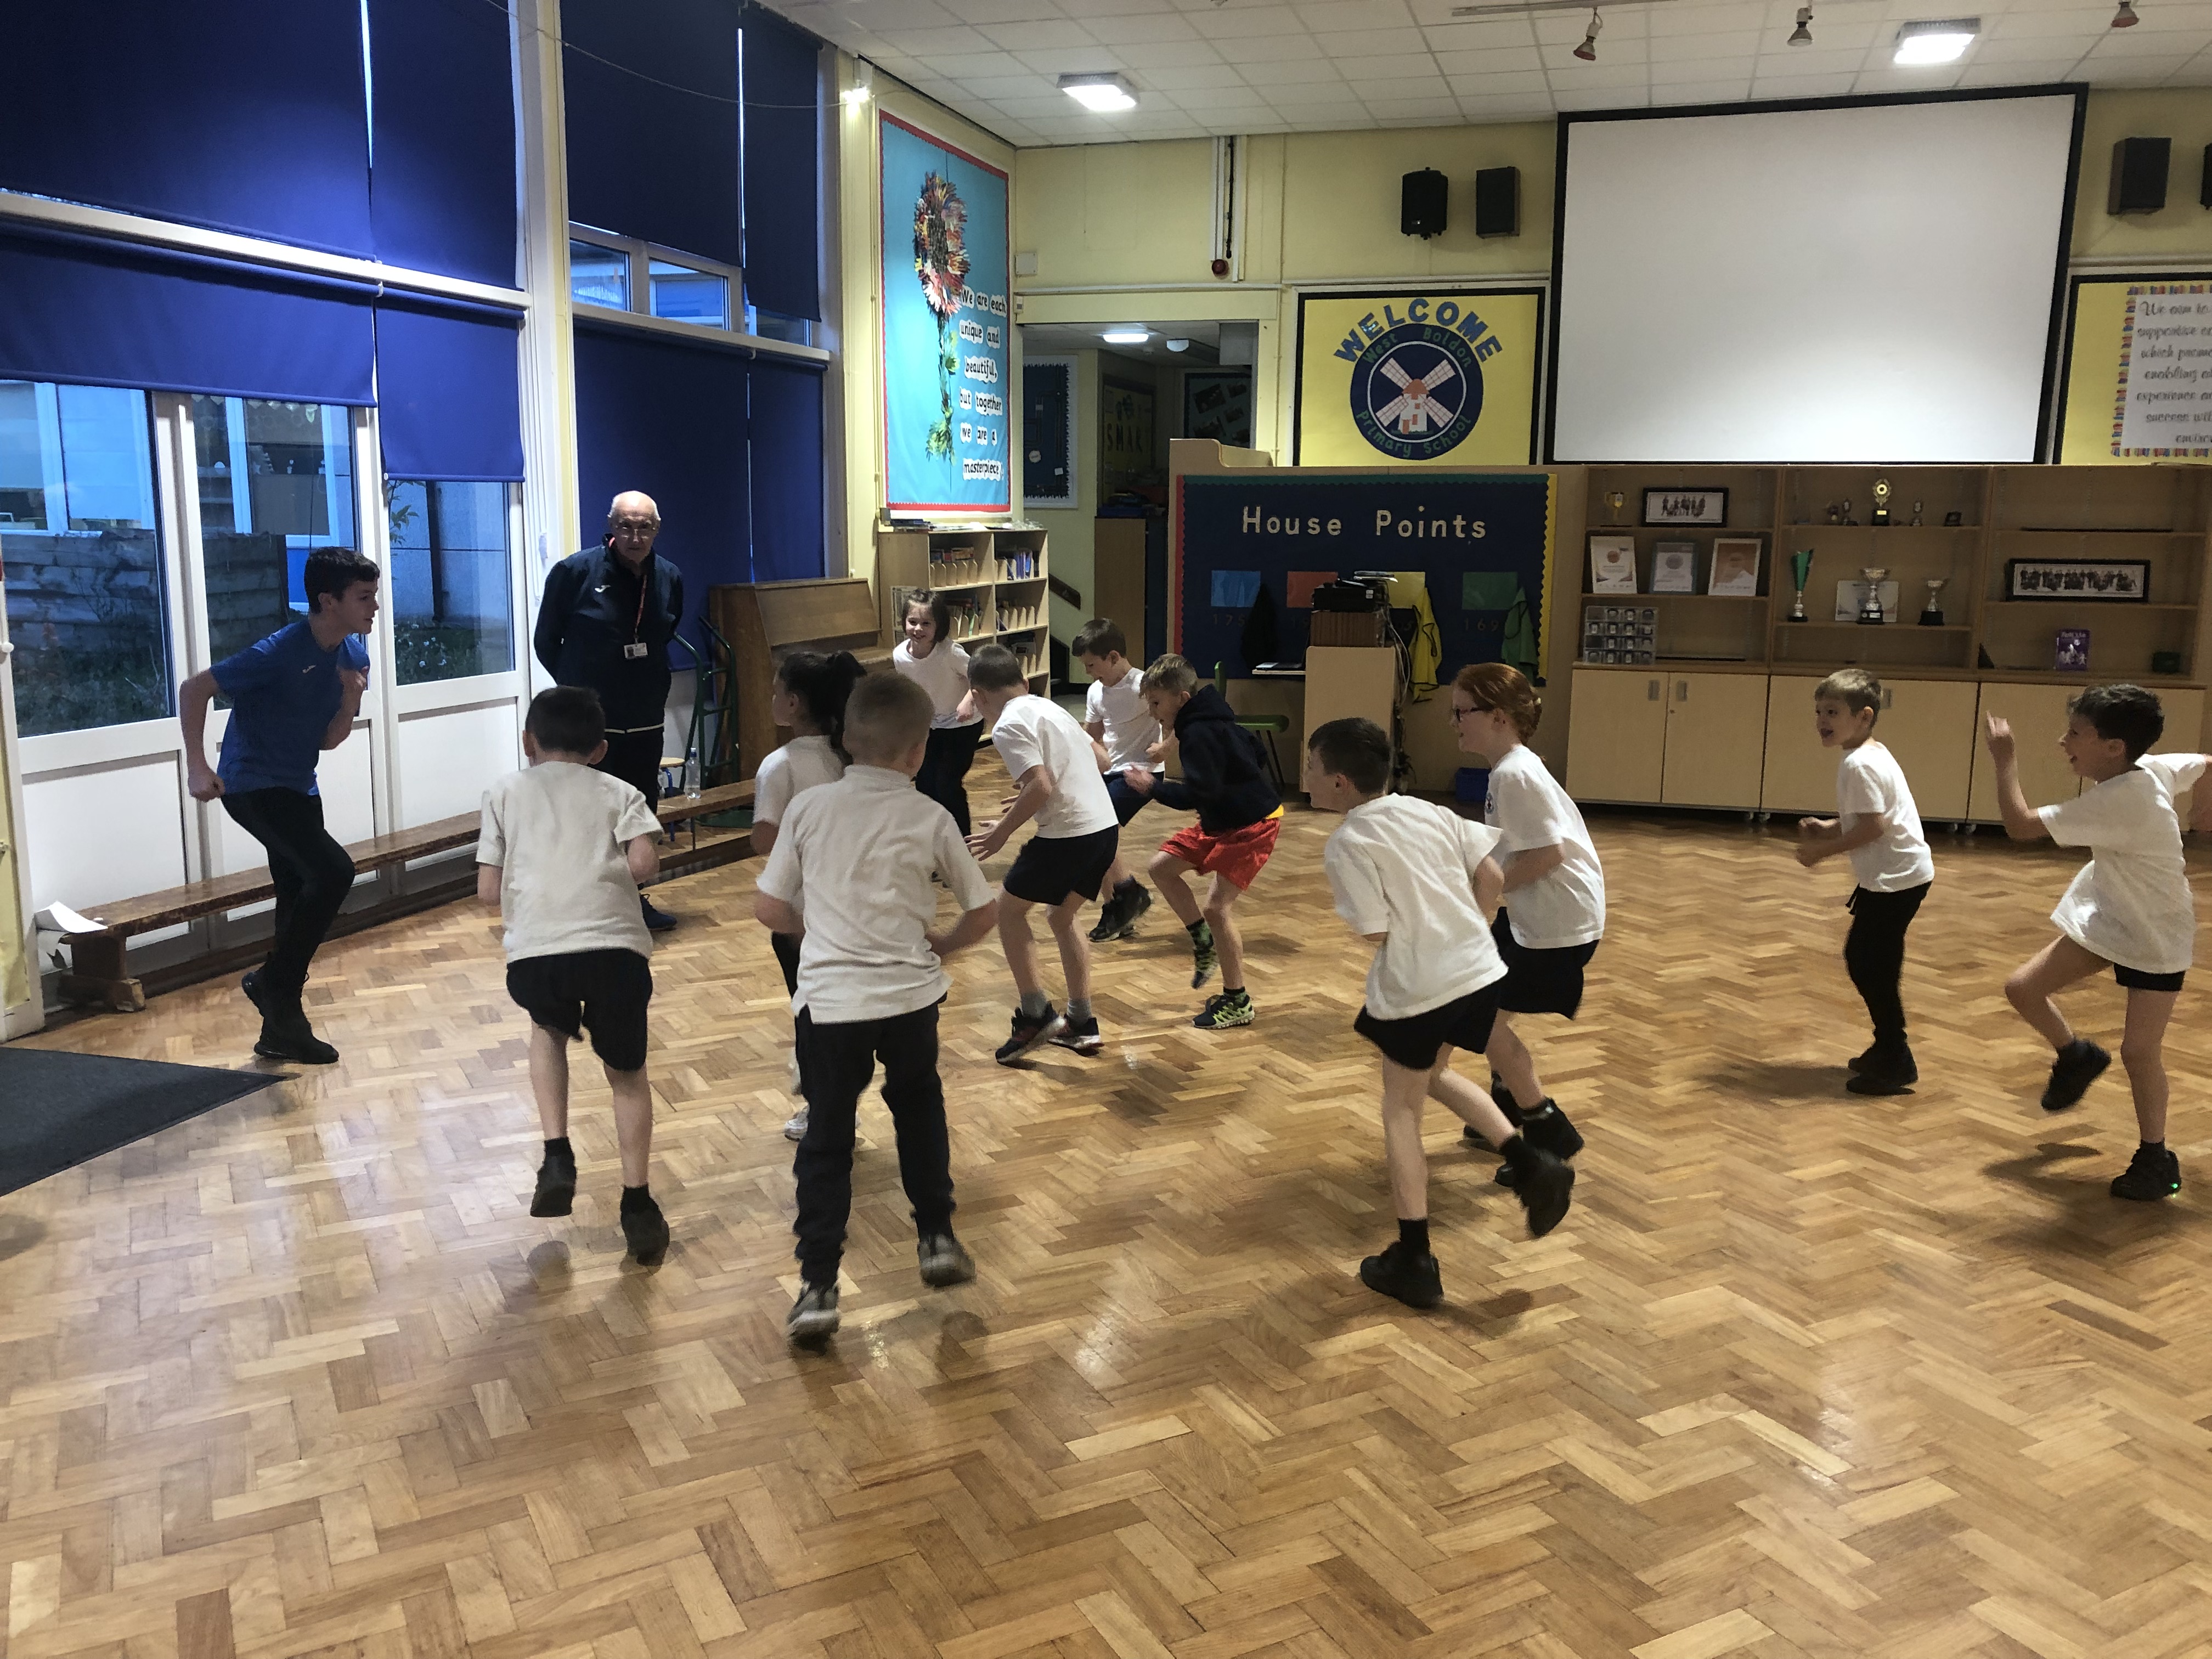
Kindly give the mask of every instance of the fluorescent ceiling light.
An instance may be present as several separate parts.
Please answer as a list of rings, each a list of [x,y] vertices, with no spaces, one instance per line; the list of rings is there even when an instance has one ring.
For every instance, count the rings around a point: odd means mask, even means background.
[[[1110,329],[1103,332],[1101,337],[1106,343],[1118,344],[1143,344],[1150,338],[1149,331],[1144,328],[1133,326]]]
[[[1960,58],[1979,32],[1980,19],[1970,19],[1907,22],[1898,30],[1893,62],[1901,66],[1926,65],[1954,62]]]
[[[1134,108],[1138,103],[1133,92],[1118,73],[1063,74],[1058,80],[1059,88],[1093,112],[1115,112]]]

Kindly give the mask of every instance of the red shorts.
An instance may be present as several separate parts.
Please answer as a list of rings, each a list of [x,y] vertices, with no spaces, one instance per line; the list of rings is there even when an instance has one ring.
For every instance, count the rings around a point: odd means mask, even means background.
[[[1278,838],[1281,819],[1280,810],[1258,823],[1218,835],[1209,835],[1194,824],[1176,832],[1162,844],[1160,850],[1199,871],[1224,877],[1241,890],[1247,890],[1270,858]]]

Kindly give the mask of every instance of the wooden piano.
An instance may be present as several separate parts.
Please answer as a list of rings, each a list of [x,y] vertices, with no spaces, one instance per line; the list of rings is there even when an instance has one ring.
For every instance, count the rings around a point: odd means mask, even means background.
[[[750,780],[763,758],[790,735],[773,724],[770,713],[775,660],[781,653],[800,648],[823,652],[851,651],[871,672],[890,668],[890,647],[883,641],[878,608],[866,577],[848,577],[714,586],[709,589],[707,616],[730,646],[734,658],[731,683],[735,703],[734,716],[723,728],[735,738],[736,753],[719,757],[734,762],[733,777]]]

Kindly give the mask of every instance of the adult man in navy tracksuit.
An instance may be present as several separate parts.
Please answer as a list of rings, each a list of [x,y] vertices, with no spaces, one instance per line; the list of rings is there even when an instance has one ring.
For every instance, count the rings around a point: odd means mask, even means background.
[[[599,695],[606,723],[606,752],[599,768],[640,789],[650,805],[658,804],[665,716],[672,681],[667,649],[684,613],[681,572],[653,550],[660,524],[656,503],[641,492],[617,495],[609,510],[609,532],[602,545],[570,555],[548,573],[533,638],[536,656],[559,685],[590,688]],[[640,896],[647,927],[660,932],[676,926],[676,919]]]

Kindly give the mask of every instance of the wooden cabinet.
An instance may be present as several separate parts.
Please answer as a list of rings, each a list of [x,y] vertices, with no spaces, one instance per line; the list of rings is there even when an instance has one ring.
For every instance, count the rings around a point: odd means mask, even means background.
[[[1960,821],[1968,816],[1969,774],[1976,730],[1978,686],[1971,681],[1884,680],[1885,703],[1874,736],[1891,750],[1905,773],[1923,821]],[[1842,752],[1821,747],[1814,725],[1813,700],[1818,678],[1777,675],[1770,682],[1762,808],[1771,812],[1832,814],[1836,811],[1836,775]]]
[[[903,599],[911,592],[927,589],[945,593],[952,613],[951,637],[970,650],[992,641],[1006,645],[1021,659],[1032,691],[1048,696],[1048,552],[1046,532],[1012,527],[902,529],[878,532],[875,579],[884,639],[895,641],[902,624]]]
[[[1306,654],[1304,707],[1304,729],[1300,748],[1319,726],[1340,718],[1364,717],[1390,732],[1397,687],[1398,653],[1393,647],[1310,647]]]
[[[2079,793],[2080,783],[2057,744],[2067,726],[2066,702],[2080,688],[2073,685],[1985,682],[1980,684],[1967,817],[1977,821],[2001,822],[1994,768],[1980,734],[1986,717],[1994,714],[2008,720],[2015,735],[2019,774],[2024,795],[2031,808],[2069,799]]]
[[[1766,723],[1767,689],[1764,675],[1674,672],[1666,676],[1667,718],[1661,800],[1664,805],[1752,809],[1759,807]]]
[[[1146,661],[1146,521],[1141,519],[1100,518],[1094,524],[1092,590],[1083,613],[1085,617],[1109,617],[1120,624],[1128,642],[1127,658],[1140,666]]]
[[[1670,677],[1654,670],[1577,671],[1570,713],[1567,792],[1577,799],[1638,803],[1656,802],[1660,799],[1668,708],[1665,695]]]
[[[1835,809],[1838,751],[1822,747],[1814,724],[1813,697],[1820,676],[1774,676],[1769,681],[1760,805],[1765,811],[1797,815],[1832,813]]]

